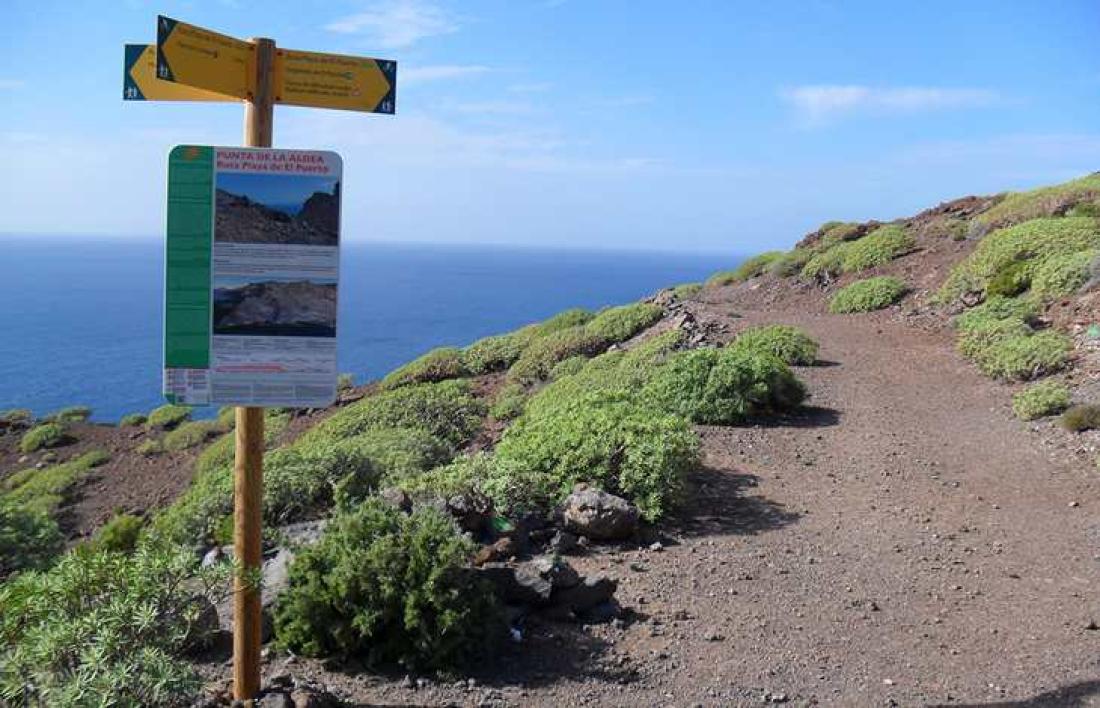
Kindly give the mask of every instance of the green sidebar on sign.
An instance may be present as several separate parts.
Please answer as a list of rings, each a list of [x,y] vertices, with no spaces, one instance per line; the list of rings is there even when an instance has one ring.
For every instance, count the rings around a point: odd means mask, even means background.
[[[165,294],[164,393],[169,402],[191,405],[322,407],[333,403],[336,393],[336,334],[342,165],[340,157],[332,152],[178,145],[169,156]]]

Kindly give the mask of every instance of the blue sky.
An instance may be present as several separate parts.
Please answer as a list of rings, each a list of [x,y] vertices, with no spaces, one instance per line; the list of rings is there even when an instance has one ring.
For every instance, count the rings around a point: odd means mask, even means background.
[[[275,145],[333,150],[344,155],[344,237],[346,241],[468,242],[745,252],[789,245],[825,219],[896,218],[950,197],[1051,183],[1100,169],[1100,5],[1095,2],[747,2],[725,1],[676,3],[617,0],[487,0],[459,3],[413,0],[321,2],[55,2],[8,0],[0,10],[0,189],[0,232],[97,234],[156,239],[163,232],[165,155],[174,143],[239,144],[242,107],[234,104],[124,103],[120,98],[123,43],[152,41],[158,12],[240,37],[264,35],[287,47],[398,59],[398,112],[396,117],[282,107],[276,110]]]

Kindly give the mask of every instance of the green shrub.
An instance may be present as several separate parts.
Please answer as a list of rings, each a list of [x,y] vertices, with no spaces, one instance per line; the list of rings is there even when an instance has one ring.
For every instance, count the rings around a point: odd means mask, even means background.
[[[221,422],[204,420],[186,422],[179,425],[164,436],[162,443],[165,450],[172,451],[182,451],[203,444],[208,440],[225,432]]]
[[[1089,280],[1091,263],[1100,255],[1100,250],[1094,249],[1052,256],[1046,259],[1035,268],[1034,277],[1031,285],[1036,296],[1046,300],[1052,300],[1073,295]]]
[[[73,422],[83,422],[89,419],[92,413],[92,408],[85,406],[69,406],[58,411],[49,416],[47,419],[62,423]]]
[[[581,371],[589,360],[586,357],[578,355],[566,359],[554,365],[548,377],[550,381],[554,381],[563,377],[575,374]]]
[[[187,706],[198,697],[202,679],[178,656],[207,636],[199,621],[212,602],[224,596],[225,569],[199,570],[197,558],[189,551],[171,552],[143,547],[131,555],[81,550],[66,555],[48,572],[24,572],[0,588],[0,640],[5,648],[0,663],[0,693],[10,705],[88,706]]]
[[[1030,336],[1034,332],[1022,319],[1011,317],[1001,319],[985,318],[970,320],[965,329],[960,330],[956,344],[960,353],[971,359],[978,359],[986,355],[987,351],[1006,339]]]
[[[62,550],[64,540],[56,522],[44,511],[28,509],[0,498],[0,584],[11,574],[21,571],[45,568]]]
[[[895,303],[903,297],[907,290],[906,285],[899,279],[889,276],[878,276],[854,282],[838,291],[830,300],[829,309],[831,313],[852,313],[873,311],[885,308]]]
[[[812,257],[813,253],[809,249],[795,248],[785,254],[781,257],[774,260],[769,267],[769,272],[778,277],[790,277],[799,274]]]
[[[769,354],[745,349],[728,348],[724,349],[696,349],[676,354],[654,371],[642,390],[642,398],[650,404],[698,423],[713,424],[730,424],[743,422],[751,416],[768,414],[791,409],[799,405],[806,397],[805,388],[781,360]]]
[[[594,314],[581,308],[573,308],[561,312],[548,319],[533,325],[532,337],[540,337],[586,324],[594,318]]]
[[[165,449],[163,442],[159,439],[150,438],[145,440],[135,447],[135,452],[140,455],[147,457],[152,457],[163,453]]]
[[[139,413],[133,413],[122,416],[119,422],[119,427],[132,427],[145,425],[146,419],[146,415]]]
[[[1100,405],[1080,404],[1070,408],[1063,413],[1060,419],[1060,424],[1067,430],[1074,432],[1080,432],[1089,430],[1100,429]]]
[[[1035,320],[1039,311],[1035,301],[1029,298],[1013,298],[993,297],[988,299],[983,303],[959,315],[955,320],[955,327],[961,332],[985,326],[984,323],[990,320],[1007,319],[1017,319],[1029,324]]]
[[[526,388],[522,384],[514,383],[508,383],[501,387],[495,395],[489,411],[490,415],[497,420],[504,421],[512,420],[522,414],[528,395]],[[556,378],[553,372],[551,378]]]
[[[0,488],[4,490],[0,500],[20,505],[29,510],[51,513],[58,507],[73,484],[95,467],[103,464],[109,460],[109,455],[101,450],[93,450],[73,460],[41,469],[33,468],[14,473],[4,480]]]
[[[525,348],[537,336],[539,325],[531,325],[511,333],[486,337],[475,342],[463,350],[463,363],[474,375],[506,370],[517,360]]]
[[[884,264],[913,250],[916,241],[904,226],[893,224],[887,224],[879,227],[860,239],[846,243],[843,251],[842,268],[845,273],[858,272]]]
[[[1100,200],[1090,201],[1077,204],[1068,211],[1066,216],[1085,216],[1095,218],[1100,218]]]
[[[736,270],[726,270],[717,272],[708,277],[704,283],[704,287],[717,287],[729,285],[739,282]]]
[[[412,384],[434,382],[464,377],[470,373],[463,362],[463,354],[459,349],[451,347],[441,347],[433,350],[393,371],[382,380],[383,389],[391,389]]]
[[[191,415],[191,407],[172,404],[167,404],[157,408],[150,412],[146,420],[146,427],[149,429],[156,429],[167,430],[175,427],[181,423],[189,419]]]
[[[144,518],[135,515],[124,513],[116,513],[96,532],[89,545],[96,551],[104,551],[130,553],[136,549],[144,526]]]
[[[601,337],[592,333],[584,325],[557,331],[534,340],[512,366],[507,377],[512,381],[528,383],[546,379],[554,365],[563,360],[578,355],[590,357],[605,349],[607,345]]]
[[[822,225],[818,230],[820,237],[805,250],[817,253],[827,250],[839,243],[856,240],[866,233],[865,227],[861,224],[856,222],[829,221]]]
[[[503,629],[493,592],[466,566],[475,548],[443,513],[433,508],[421,508],[408,515],[372,499],[353,512],[337,516],[319,542],[301,552],[291,565],[288,590],[279,598],[275,613],[276,634],[279,644],[305,656],[361,656],[370,664],[397,662],[411,670],[444,669],[465,665],[484,657]]]
[[[505,465],[544,477],[554,499],[564,498],[577,482],[587,481],[631,499],[648,520],[659,518],[675,500],[680,488],[682,475],[697,463],[699,442],[684,418],[666,413],[657,407],[641,404],[626,394],[597,392],[592,394],[565,397],[554,406],[546,406],[534,413],[530,409],[506,430],[496,449],[496,458]]]
[[[1013,410],[1016,416],[1022,420],[1032,420],[1060,413],[1070,405],[1070,392],[1064,384],[1054,381],[1045,381],[1035,384],[1013,395]]]
[[[599,312],[585,327],[586,332],[602,341],[605,347],[611,344],[623,342],[660,320],[664,310],[658,305],[640,302],[622,306],[609,308]]]
[[[987,296],[1012,298],[1026,291],[1031,286],[1031,274],[1029,266],[1026,262],[1011,262],[1002,267],[990,280],[986,290]]]
[[[337,378],[337,391],[346,391],[355,388],[355,379],[354,374],[348,373],[340,373]]]
[[[1100,248],[1100,230],[1095,219],[1082,217],[1036,219],[992,232],[983,238],[972,253],[953,267],[951,273],[936,295],[940,302],[951,302],[970,292],[986,292],[991,281],[999,272],[1015,263],[1022,263],[1019,277],[1031,282],[1044,261],[1052,257],[1071,254],[1086,250]]]
[[[1019,334],[998,339],[984,349],[975,354],[974,358],[980,369],[989,376],[1003,379],[1030,380],[1062,369],[1066,364],[1072,345],[1069,339],[1059,332],[1048,331],[1027,335]]]
[[[33,420],[33,414],[29,409],[21,408],[13,408],[0,412],[0,422],[15,425],[29,425]]]
[[[1094,174],[1082,178],[1058,185],[1017,193],[1010,193],[1000,202],[976,217],[976,221],[994,227],[1010,225],[1053,214],[1067,205],[1090,200],[1100,196],[1100,175]]]
[[[737,267],[732,273],[732,279],[735,281],[744,281],[752,278],[767,272],[774,263],[786,255],[784,251],[769,251],[757,255],[746,260]]]
[[[340,410],[305,433],[300,440],[305,444],[349,438],[375,428],[409,428],[425,431],[456,448],[471,440],[480,428],[485,408],[473,395],[468,381],[456,380],[402,387],[365,398]]]
[[[65,443],[68,439],[67,432],[65,426],[59,423],[43,423],[32,428],[23,435],[20,442],[20,450],[24,453],[30,453],[45,448],[57,447]]]
[[[690,299],[699,293],[703,287],[702,283],[686,283],[672,287],[671,291],[674,298],[679,301]]]
[[[793,326],[781,325],[770,325],[750,328],[741,332],[730,346],[731,348],[766,353],[777,357],[788,365],[812,365],[816,359],[819,345],[803,331]]]

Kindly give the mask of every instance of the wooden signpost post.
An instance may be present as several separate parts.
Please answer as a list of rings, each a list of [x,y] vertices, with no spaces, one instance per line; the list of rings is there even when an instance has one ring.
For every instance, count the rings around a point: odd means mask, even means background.
[[[209,101],[241,101],[245,102],[244,145],[248,147],[272,148],[274,105],[280,104],[395,114],[396,62],[352,56],[277,49],[274,41],[263,37],[244,41],[161,16],[157,20],[157,45],[125,45],[123,99],[130,100]],[[240,569],[234,585],[234,698],[253,699],[260,690],[261,614],[261,591],[249,580],[260,571],[262,559],[262,500],[264,433],[264,408],[253,406],[236,407],[234,486],[234,550]]]

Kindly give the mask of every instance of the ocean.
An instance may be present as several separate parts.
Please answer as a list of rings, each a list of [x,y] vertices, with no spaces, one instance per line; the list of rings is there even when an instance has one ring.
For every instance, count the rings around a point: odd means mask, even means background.
[[[703,279],[716,270],[731,267],[738,260],[733,254],[663,253],[534,249],[487,246],[356,244],[342,248],[338,335],[340,371],[352,373],[358,383],[381,377],[397,366],[436,346],[462,346],[486,335],[502,333],[573,307],[596,308],[633,301],[666,286]],[[65,239],[0,236],[0,249],[6,264],[0,287],[0,410],[19,406],[42,416],[67,405],[89,405],[95,421],[113,422],[126,413],[145,412],[161,404],[162,243],[158,240]]]

